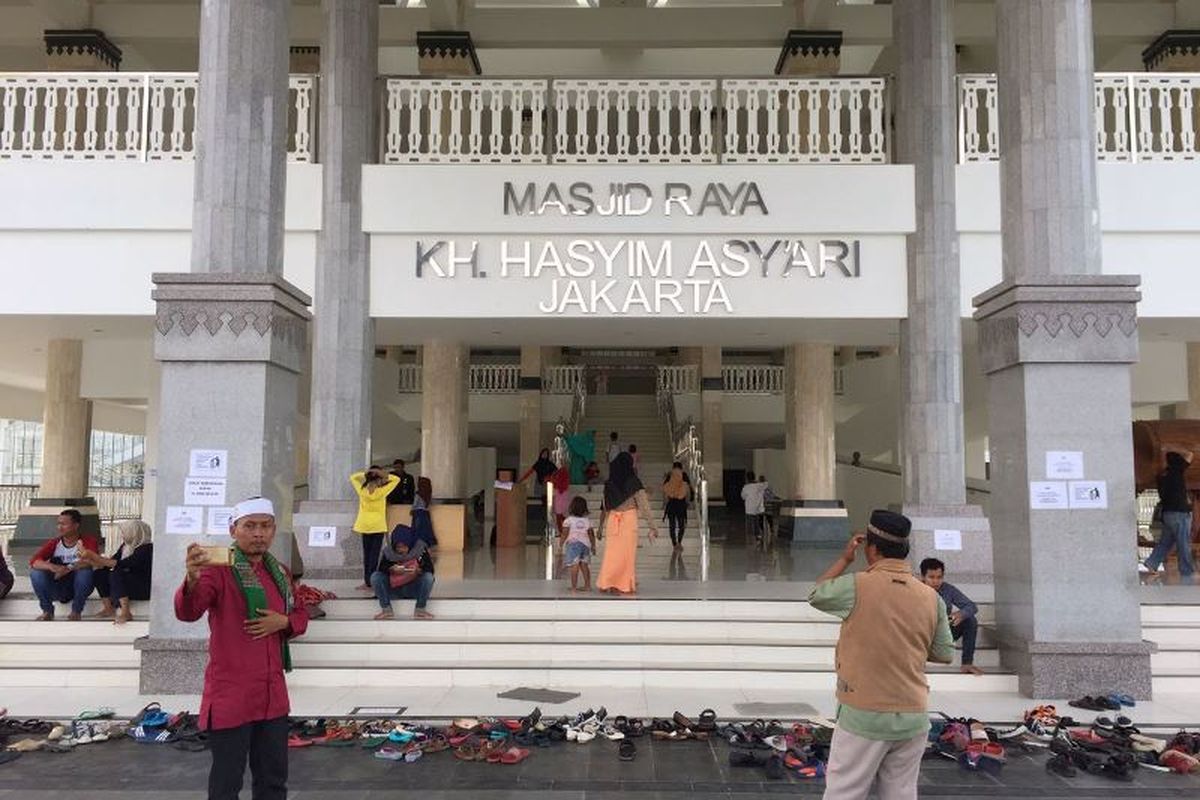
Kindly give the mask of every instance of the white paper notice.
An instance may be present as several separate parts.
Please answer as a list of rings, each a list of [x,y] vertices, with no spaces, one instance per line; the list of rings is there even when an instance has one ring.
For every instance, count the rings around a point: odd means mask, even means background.
[[[228,450],[194,449],[190,451],[189,470],[189,475],[196,477],[223,478],[227,477]]]
[[[185,479],[184,494],[184,504],[192,506],[224,506],[226,501],[226,478],[205,478],[189,477]]]
[[[1079,480],[1084,478],[1083,453],[1078,451],[1046,451],[1046,478],[1056,480]]]
[[[512,490],[514,487],[514,483],[510,481],[505,481],[496,480],[494,483],[494,489],[506,490]]]
[[[1106,481],[1071,481],[1069,485],[1070,508],[1075,509],[1108,509]]]
[[[961,531],[957,530],[934,530],[934,539],[935,549],[941,551],[962,551],[962,542]]]
[[[166,510],[165,529],[166,534],[191,535],[200,535],[203,530],[203,524],[204,508],[181,506],[168,506]]]
[[[1032,481],[1030,485],[1030,508],[1037,510],[1069,509],[1067,482],[1063,481]]]
[[[309,529],[309,541],[308,543],[310,547],[334,547],[336,544],[336,527],[330,526],[314,526]]]
[[[234,508],[225,506],[211,506],[207,508],[207,518],[206,535],[228,535]]]

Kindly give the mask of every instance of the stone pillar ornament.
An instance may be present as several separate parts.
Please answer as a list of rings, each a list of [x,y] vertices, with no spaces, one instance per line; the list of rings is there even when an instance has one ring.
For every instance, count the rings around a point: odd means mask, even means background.
[[[482,75],[482,70],[470,32],[462,31],[418,31],[416,36],[418,53],[418,71],[421,76],[434,77],[466,77]]]
[[[895,109],[897,161],[915,166],[916,230],[907,237],[908,316],[900,322],[901,362],[900,420],[902,441],[903,513],[913,521],[910,558],[914,564],[933,554],[946,563],[948,576],[960,583],[990,583],[992,571],[992,543],[988,521],[978,506],[967,505],[963,408],[962,361],[961,280],[955,192],[957,95],[955,85],[952,7],[950,0],[898,0],[893,5],[894,38],[899,59]],[[958,531],[959,549],[939,549],[934,539],[936,530]]]
[[[1003,281],[975,299],[982,365],[988,381],[996,619],[1002,665],[1018,674],[1021,692],[1033,697],[1074,697],[1119,689],[1141,700],[1151,697],[1150,643],[1142,641],[1136,555],[1136,523],[1131,421],[1130,364],[1137,360],[1137,275],[1102,275],[1095,156],[1091,5],[1089,0],[1039,0],[1035,3],[997,3],[999,117],[1004,148],[1001,161]],[[1059,474],[1049,453],[1067,452],[1068,475]]]
[[[231,543],[227,527],[209,528],[211,508],[188,504],[184,484],[193,470],[192,450],[203,449],[225,452],[225,504],[230,505],[248,497],[263,496],[275,505],[277,532],[272,551],[284,564],[290,563],[295,460],[294,454],[297,383],[305,354],[310,298],[275,274],[187,274],[154,274],[156,307],[155,356],[160,365],[160,401],[164,420],[158,435],[158,501],[154,519],[155,547],[149,639],[140,641],[143,692],[188,692],[198,690],[200,675],[176,668],[205,654],[207,628],[201,623],[184,623],[174,619],[173,596],[183,577],[184,552],[191,542],[214,545]],[[201,517],[199,533],[179,535],[169,527],[174,508],[182,505]]]
[[[840,54],[843,38],[842,31],[823,31],[789,30],[776,63],[774,72],[778,76],[784,77],[805,76],[836,76],[840,70]]]

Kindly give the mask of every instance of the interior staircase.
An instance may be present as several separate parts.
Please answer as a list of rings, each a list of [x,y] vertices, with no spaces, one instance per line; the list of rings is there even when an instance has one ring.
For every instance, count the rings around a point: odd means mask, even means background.
[[[413,687],[542,686],[568,689],[581,686],[712,687],[834,691],[833,657],[839,622],[800,601],[760,599],[701,599],[701,590],[668,599],[547,596],[528,587],[523,599],[520,586],[480,591],[476,597],[445,597],[436,590],[430,606],[437,620],[412,621],[410,601],[398,601],[396,621],[370,620],[377,607],[371,598],[356,596],[348,583],[333,586],[343,598],[324,603],[328,617],[312,621],[307,634],[293,644],[294,669],[288,684],[313,687]],[[33,597],[25,590],[0,602],[0,687],[137,687],[139,658],[132,640],[147,633],[148,603],[133,604],[138,621],[119,628],[106,621],[40,623],[32,621],[38,610]],[[1142,605],[1143,634],[1160,648],[1152,657],[1155,693],[1193,692],[1200,674],[1200,605]],[[930,667],[930,685],[939,692],[1017,692],[1016,676],[996,671],[999,655],[985,628],[976,663],[990,672],[982,677],[960,675],[955,668]],[[986,625],[992,618],[992,606],[981,603],[980,618]],[[86,614],[100,606],[92,599]]]

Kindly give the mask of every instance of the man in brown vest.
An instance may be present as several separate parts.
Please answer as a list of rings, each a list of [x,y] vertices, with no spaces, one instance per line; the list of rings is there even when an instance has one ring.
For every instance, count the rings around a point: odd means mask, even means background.
[[[938,594],[913,575],[907,561],[911,520],[897,513],[877,510],[872,513],[866,534],[855,534],[838,560],[818,579],[808,598],[812,606],[843,619],[836,655],[838,713],[827,770],[825,800],[860,800],[866,797],[877,777],[880,800],[916,800],[919,769],[929,728],[927,712],[928,688],[924,673],[926,660],[949,664],[953,655],[953,644],[946,609]],[[842,575],[853,565],[859,548],[863,547],[868,567],[858,574]]]

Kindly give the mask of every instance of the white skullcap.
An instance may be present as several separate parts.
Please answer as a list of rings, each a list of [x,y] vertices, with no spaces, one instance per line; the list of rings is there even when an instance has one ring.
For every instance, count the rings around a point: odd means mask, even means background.
[[[269,499],[259,497],[244,500],[240,502],[234,507],[233,514],[231,518],[231,524],[235,523],[240,519],[247,516],[258,514],[265,514],[274,517],[275,514],[273,504]]]

